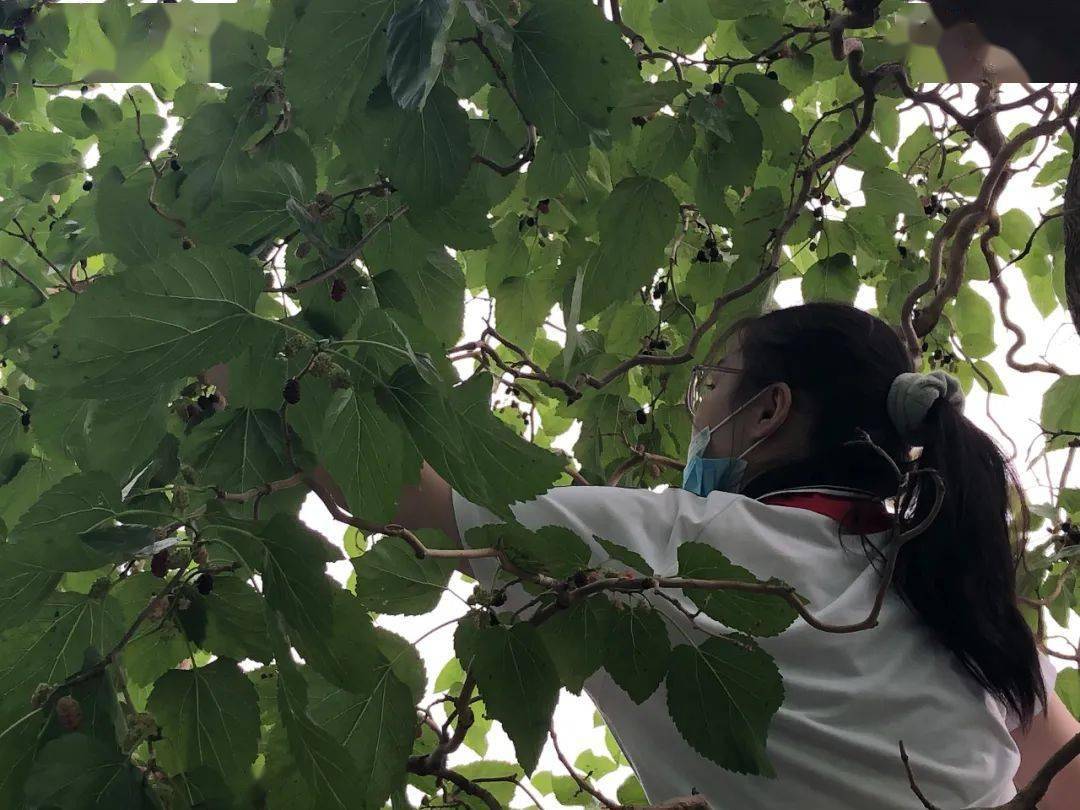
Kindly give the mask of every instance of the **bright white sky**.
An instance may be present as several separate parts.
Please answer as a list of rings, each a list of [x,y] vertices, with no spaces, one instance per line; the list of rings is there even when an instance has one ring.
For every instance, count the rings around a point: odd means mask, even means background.
[[[1027,452],[1038,434],[1037,420],[1043,393],[1054,378],[1045,374],[1022,374],[1007,368],[1004,358],[1009,336],[999,322],[996,337],[999,349],[988,359],[999,373],[1009,395],[991,397],[990,411],[1018,449],[1017,465],[1032,503],[1048,501],[1047,480],[1059,481],[1065,453],[1060,451],[1047,458],[1050,479],[1044,461],[1027,470]],[[1021,359],[1043,355],[1072,373],[1079,373],[1080,340],[1061,307],[1044,320],[1031,302],[1020,270],[1014,266],[1004,273],[1011,296],[1009,315],[1027,331],[1028,345],[1020,355]],[[554,717],[562,748],[572,761],[579,752],[588,749],[606,754],[603,728],[594,728],[592,702],[564,691]],[[422,617],[381,617],[379,624],[413,641],[452,617],[463,615],[467,608],[463,601],[472,588],[456,573],[450,589],[433,613]],[[1052,202],[1049,190],[1031,187],[1037,168],[1013,179],[1001,199],[999,213],[1020,207],[1037,223]],[[432,633],[417,644],[432,682],[452,653],[453,625]],[[975,423],[998,439],[1007,453],[1011,447],[1008,440],[986,415],[987,395],[976,385],[969,396],[965,412]],[[311,496],[305,504],[300,517],[332,539],[340,542],[344,527],[334,524],[320,503]],[[496,724],[489,736],[488,759],[513,760],[513,746]],[[486,302],[474,300],[466,309],[466,340],[478,336],[488,309]],[[859,173],[843,169],[837,179],[846,197],[860,203]],[[802,302],[798,279],[779,284],[775,299],[784,306]],[[625,767],[597,781],[598,787],[611,797],[630,771]],[[915,110],[901,115],[901,141],[925,119],[921,111]],[[1002,113],[1002,129],[1008,134],[1017,123],[1033,121],[1025,110]],[[549,743],[540,760],[539,769],[565,774]],[[975,281],[973,287],[997,308],[996,298],[989,282]],[[863,286],[856,303],[868,309],[874,305],[873,289]],[[351,569],[347,562],[335,564],[334,574],[344,581]],[[1075,621],[1065,633],[1075,644],[1080,637],[1080,622]],[[1023,89],[1015,85],[1004,89],[1004,101],[1023,94]],[[573,429],[557,445],[569,450],[577,436]],[[453,762],[466,762],[477,757],[464,747]],[[533,803],[519,791],[514,804],[523,807]],[[463,375],[470,374],[471,364],[467,360],[457,366]],[[558,806],[553,797],[543,797],[544,807]],[[1059,658],[1053,661],[1060,670],[1068,663]],[[552,340],[561,338],[557,331],[548,332]],[[976,159],[981,150],[975,149],[971,157]],[[1047,151],[1044,161],[1054,153]]]

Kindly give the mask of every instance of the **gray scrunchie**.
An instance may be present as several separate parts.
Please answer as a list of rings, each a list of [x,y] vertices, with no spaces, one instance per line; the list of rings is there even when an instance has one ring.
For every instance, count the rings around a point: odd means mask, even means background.
[[[958,378],[940,370],[936,370],[925,374],[917,372],[900,373],[894,380],[887,395],[886,409],[888,414],[902,439],[917,447],[923,439],[923,428],[928,411],[938,398],[944,398],[962,412],[964,397]]]

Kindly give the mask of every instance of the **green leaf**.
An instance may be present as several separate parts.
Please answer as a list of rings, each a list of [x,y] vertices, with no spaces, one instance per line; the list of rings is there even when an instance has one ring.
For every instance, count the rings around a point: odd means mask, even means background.
[[[314,807],[347,810],[370,810],[364,794],[356,788],[364,783],[358,764],[341,743],[313,721],[308,712],[308,687],[279,631],[276,635],[275,656],[278,663],[277,694],[277,706],[287,734],[289,752],[308,787],[304,793],[314,798]]]
[[[746,92],[763,107],[778,107],[789,96],[789,91],[778,81],[758,73],[740,73],[734,79],[735,85]]]
[[[133,683],[148,686],[190,654],[190,647],[184,634],[173,620],[168,620],[152,633],[138,634],[125,646],[122,655],[125,674]],[[148,571],[141,571],[124,578],[110,590],[110,595],[114,597],[122,608],[124,627],[130,627],[150,601],[163,593],[166,583]]]
[[[95,217],[102,247],[127,264],[136,265],[156,262],[181,251],[181,243],[177,225],[166,220],[153,211],[148,201],[153,178],[149,172],[134,175],[123,181],[110,177],[100,180],[96,195]]]
[[[310,693],[309,715],[335,740],[340,742],[364,776],[353,789],[361,794],[361,807],[380,808],[392,790],[404,783],[406,761],[412,749],[415,735],[415,701],[409,687],[397,676],[397,671],[384,657],[374,664],[367,683],[350,691],[317,683]],[[414,670],[408,678],[423,677],[423,672]]]
[[[962,349],[971,357],[978,358],[987,357],[994,349],[996,344],[993,338],[993,332],[995,320],[991,305],[986,299],[974,291],[968,284],[964,284],[959,291],[951,308],[953,322],[959,334]]]
[[[613,631],[614,611],[608,598],[602,594],[576,601],[569,609],[559,611],[540,626],[540,634],[557,672],[562,685],[575,694],[580,694],[586,680],[603,665],[609,637]]]
[[[677,172],[686,162],[695,141],[695,132],[691,121],[684,116],[674,116],[660,115],[644,127],[638,144],[634,161],[635,167],[643,174],[660,179]]]
[[[564,578],[588,566],[590,555],[589,547],[574,531],[561,526],[551,525],[530,529],[515,523],[509,523],[476,527],[467,531],[468,545],[475,547],[493,546],[503,549],[514,563],[528,570],[545,573],[558,578]]]
[[[331,623],[333,594],[336,589],[325,573],[325,564],[340,558],[340,552],[332,546],[320,535],[307,527],[294,517],[280,514],[273,517],[257,530],[263,546],[264,558],[262,564],[265,587],[264,595],[270,608],[281,613],[285,620],[304,637],[317,638]]]
[[[1055,691],[1071,714],[1080,720],[1080,671],[1076,668],[1067,668],[1057,672]]]
[[[1080,430],[1080,375],[1065,375],[1053,382],[1043,395],[1040,423],[1042,429],[1051,433],[1061,432],[1067,434],[1051,438],[1048,442],[1048,448],[1064,447]]]
[[[385,536],[361,556],[352,560],[356,575],[355,593],[367,609],[382,614],[405,615],[419,615],[434,610],[446,588],[455,567],[453,560],[434,558],[419,559],[411,548],[402,538]],[[442,533],[435,530],[418,530],[417,535],[428,548],[448,548],[452,544]]]
[[[668,668],[668,660],[671,648],[667,628],[659,613],[650,606],[642,605],[628,606],[622,603],[616,603],[611,622],[611,629],[604,655],[604,668],[612,678],[630,697],[635,703],[640,704],[653,694],[663,680]]]
[[[113,747],[82,733],[69,733],[51,740],[38,752],[25,786],[26,797],[32,806],[55,808],[62,810],[108,810],[119,807],[148,810],[158,806],[141,772],[128,758]]]
[[[610,558],[623,563],[641,575],[652,576],[654,572],[647,562],[637,553],[625,547],[594,535],[593,539],[603,547],[608,553]]]
[[[1039,187],[1048,186],[1066,179],[1072,161],[1071,154],[1066,150],[1055,155],[1041,167],[1032,182],[1032,186]]]
[[[547,736],[559,691],[559,677],[536,628],[527,624],[517,624],[510,627],[490,626],[484,617],[472,612],[460,622],[455,637],[455,649],[457,656],[474,676],[490,716],[499,721],[514,744],[516,756],[527,774],[534,770]]]
[[[158,537],[153,527],[136,524],[120,524],[116,525],[106,525],[84,531],[79,534],[79,538],[94,551],[112,561],[117,562],[128,558],[132,553],[153,543]]]
[[[651,21],[657,44],[667,49],[684,54],[691,54],[699,48],[706,37],[713,33],[716,23],[711,13],[707,0],[675,0],[654,6],[651,16]]]
[[[450,485],[467,499],[509,519],[512,515],[507,505],[519,500],[528,500],[547,490],[562,472],[563,463],[560,458],[522,440],[489,411],[490,376],[479,372],[446,394],[421,382],[415,369],[405,368],[394,377],[385,396],[392,397],[392,407],[407,429],[421,455]]]
[[[61,577],[59,572],[42,569],[37,560],[38,553],[33,547],[27,548],[9,543],[0,543],[0,630],[20,625],[34,614],[38,607],[54,590]]]
[[[422,107],[437,78],[442,65],[448,31],[453,21],[456,3],[451,0],[416,0],[397,10],[390,18],[386,28],[387,42],[387,80],[395,100],[404,109],[417,109]]]
[[[306,131],[314,137],[334,128],[354,96],[365,99],[382,76],[387,45],[385,30],[396,5],[389,0],[311,0],[289,35],[289,55],[285,70],[286,93]]]
[[[802,281],[802,293],[805,301],[837,301],[853,305],[860,283],[858,274],[852,263],[850,254],[845,253],[836,253],[818,261],[804,274]]]
[[[608,302],[612,296],[622,298],[649,281],[664,259],[664,248],[675,234],[679,216],[679,202],[669,187],[662,182],[650,177],[636,176],[622,180],[603,203],[598,214],[601,256],[585,276],[582,300],[593,300],[604,296]],[[620,267],[617,278],[607,274],[601,275],[600,268]]]
[[[22,424],[22,411],[4,402],[0,408],[0,483],[5,483],[13,478],[27,459],[33,444],[33,440],[28,431]]]
[[[256,245],[269,237],[286,232],[293,221],[286,205],[289,199],[301,201],[311,197],[310,191],[293,165],[274,161],[264,165],[243,170],[236,179],[236,184],[225,193],[216,196],[212,202],[191,225],[190,233],[199,244],[235,245]]]
[[[181,447],[181,458],[199,471],[201,480],[227,491],[242,492],[267,483],[288,477],[291,470],[285,452],[281,419],[277,412],[265,409],[255,410],[241,408],[221,411],[202,422],[185,438]]]
[[[98,568],[110,560],[108,556],[82,542],[80,535],[100,523],[111,520],[121,508],[119,487],[103,473],[92,471],[66,477],[43,494],[40,499],[23,514],[11,532],[7,542],[14,547],[21,547],[27,552],[26,563],[32,560],[44,569],[59,571],[83,571]]]
[[[885,168],[873,168],[863,173],[861,189],[865,193],[868,208],[876,209],[880,216],[888,217],[903,213],[911,217],[919,217],[923,215],[922,207],[915,189],[906,179],[896,172]]]
[[[254,686],[233,660],[221,658],[207,665],[186,670],[172,670],[157,680],[146,706],[155,717],[167,746],[157,756],[173,772],[187,771],[201,765],[209,766],[226,778],[239,774],[253,762],[257,754],[259,733],[258,699]]]
[[[743,636],[709,638],[698,646],[680,645],[672,651],[670,669],[666,678],[668,709],[676,726],[686,741],[700,754],[730,771],[772,778],[776,775],[766,755],[766,737],[770,720],[782,703],[784,693],[781,676],[770,656]]]
[[[632,775],[625,779],[617,790],[616,795],[618,801],[622,804],[647,805],[648,800],[640,783],[636,776]]]
[[[798,612],[780,597],[732,590],[685,589],[684,594],[709,617],[733,629],[758,636],[776,636],[798,619]],[[697,542],[682,543],[678,549],[679,575],[690,579],[732,580],[756,583],[765,583],[745,568],[731,563],[723,553],[709,545]],[[780,584],[774,578],[769,584]]]
[[[39,683],[57,683],[82,669],[86,649],[91,647],[103,653],[111,649],[120,638],[122,630],[119,606],[112,598],[94,599],[76,593],[53,593],[43,601],[34,617],[27,622],[0,633],[0,721],[6,726],[26,713],[29,698]]]
[[[241,346],[270,340],[277,327],[252,313],[263,282],[253,263],[234,252],[198,247],[160,261],[144,271],[130,270],[119,276],[102,278],[81,295],[50,341],[32,353],[27,370],[36,380],[80,397],[99,399],[117,398],[199,372],[234,355]]]
[[[617,31],[593,4],[579,0],[552,0],[532,6],[515,25],[510,80],[528,119],[536,125],[540,134],[558,141],[565,148],[588,146],[590,134],[608,128],[610,114],[621,94],[622,86],[636,79],[635,60]]]
[[[267,664],[273,657],[266,629],[265,604],[260,594],[239,576],[223,574],[214,575],[212,591],[201,598],[207,617],[206,634],[201,646],[217,655],[238,660],[253,659]]]
[[[319,458],[345,496],[347,508],[354,514],[363,514],[372,520],[383,521],[393,517],[397,497],[403,485],[414,480],[419,462],[410,443],[399,427],[378,407],[372,392],[351,388],[335,392],[325,413],[322,435],[328,437],[319,450]]]
[[[443,85],[434,89],[421,110],[403,114],[398,127],[391,140],[387,169],[392,181],[413,210],[436,208],[450,201],[461,187],[470,168],[468,116],[458,104],[456,96]]]

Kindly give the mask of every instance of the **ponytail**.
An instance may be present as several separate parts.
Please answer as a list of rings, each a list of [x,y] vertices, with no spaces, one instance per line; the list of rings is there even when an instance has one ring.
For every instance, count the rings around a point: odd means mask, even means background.
[[[1046,707],[1046,694],[1033,635],[1018,606],[1016,595],[1016,568],[1023,551],[1022,539],[1013,554],[1011,537],[1017,523],[1022,527],[1027,524],[1027,509],[1015,471],[990,436],[973,424],[951,403],[941,398],[931,406],[923,426],[924,445],[916,467],[936,470],[945,486],[940,510],[926,531],[908,541],[898,554],[892,586],[980,685],[1017,715],[1025,732],[1029,726],[1038,703]],[[913,522],[917,523],[928,516],[934,504],[933,482],[925,475],[918,478]],[[1009,497],[1016,498],[1019,506],[1013,513]]]
[[[896,494],[895,467],[883,464],[881,455],[861,453],[843,445],[862,431],[901,469],[910,469],[911,445],[923,447],[915,468],[936,469],[944,486],[940,510],[925,531],[906,542],[898,554],[892,587],[984,689],[1013,711],[1027,729],[1038,702],[1047,705],[1034,636],[1019,609],[1016,594],[1016,567],[1022,551],[1027,511],[1015,473],[993,440],[962,415],[958,383],[943,373],[913,374],[911,357],[895,331],[882,320],[846,303],[815,302],[772,311],[749,320],[739,333],[744,368],[734,401],[743,402],[768,383],[788,382],[796,404],[812,421],[807,447],[808,457],[821,460],[821,468],[811,483],[839,483],[845,480],[886,498]],[[907,480],[915,482],[903,504],[912,506],[911,525],[918,525],[931,514],[937,495],[930,474],[911,474]],[[895,382],[907,374],[907,395],[897,402]],[[872,547],[865,552],[873,565],[879,562]],[[1009,506],[1014,497],[1019,505],[1014,513]]]

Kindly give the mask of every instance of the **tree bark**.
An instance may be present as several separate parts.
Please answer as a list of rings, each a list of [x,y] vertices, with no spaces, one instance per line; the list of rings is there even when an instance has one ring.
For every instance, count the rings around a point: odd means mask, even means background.
[[[1064,209],[1063,220],[1065,251],[1064,279],[1067,307],[1076,330],[1080,335],[1080,134],[1074,136],[1073,155],[1064,195]]]

